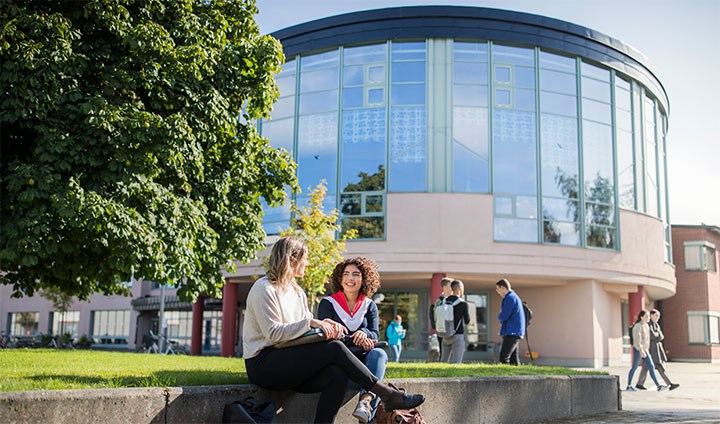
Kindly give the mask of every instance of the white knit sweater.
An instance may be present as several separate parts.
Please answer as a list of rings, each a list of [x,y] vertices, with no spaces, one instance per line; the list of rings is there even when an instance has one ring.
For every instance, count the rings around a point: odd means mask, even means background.
[[[243,327],[243,357],[247,359],[257,356],[263,348],[274,345],[283,341],[290,340],[298,337],[310,329],[310,321],[313,317],[308,308],[306,295],[299,287],[290,285],[284,287],[270,282],[266,277],[262,277],[253,284],[248,295]]]

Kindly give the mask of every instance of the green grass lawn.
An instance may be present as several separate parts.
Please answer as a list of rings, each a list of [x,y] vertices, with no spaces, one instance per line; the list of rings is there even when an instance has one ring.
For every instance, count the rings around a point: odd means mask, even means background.
[[[0,349],[0,392],[71,389],[219,385],[249,383],[245,370],[243,359],[206,356],[192,356],[145,354],[79,350],[70,351],[47,349]],[[580,371],[559,367],[524,366],[516,367],[501,365],[476,363],[456,365],[418,362],[414,363],[389,363],[385,378],[456,377],[538,375],[607,374],[592,370]]]

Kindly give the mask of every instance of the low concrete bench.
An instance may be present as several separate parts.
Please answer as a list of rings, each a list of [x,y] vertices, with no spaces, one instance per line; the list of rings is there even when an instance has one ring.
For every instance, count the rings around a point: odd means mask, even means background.
[[[289,392],[272,392],[250,385],[185,387],[41,391],[5,393],[0,394],[0,423],[10,424],[44,422],[82,424],[89,423],[220,423],[224,404],[252,396],[258,401],[272,400],[284,410],[278,415],[278,423],[312,423],[319,394],[308,395]],[[584,416],[621,410],[621,402],[618,376],[587,376],[468,377],[460,378],[393,379],[389,381],[412,392],[426,395],[426,402],[418,408],[429,423],[524,423]],[[352,416],[357,392],[348,390],[343,406],[337,415],[337,423],[358,423]]]

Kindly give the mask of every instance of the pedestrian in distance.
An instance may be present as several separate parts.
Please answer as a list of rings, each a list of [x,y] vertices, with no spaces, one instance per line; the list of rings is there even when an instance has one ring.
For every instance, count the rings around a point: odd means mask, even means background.
[[[519,296],[512,290],[510,282],[506,279],[501,279],[496,284],[496,291],[502,299],[500,312],[498,318],[500,325],[500,335],[503,339],[498,361],[503,364],[520,365],[518,350],[520,341],[524,336],[526,329],[526,322],[522,302]]]
[[[243,355],[249,380],[259,387],[271,390],[292,390],[302,393],[320,393],[314,423],[333,423],[343,401],[348,381],[352,381],[362,388],[379,396],[385,410],[410,409],[422,404],[426,398],[419,394],[406,394],[378,380],[342,341],[348,329],[343,325],[330,319],[320,320],[314,318],[308,308],[307,296],[295,280],[304,276],[308,260],[308,249],[302,240],[294,237],[282,237],[273,245],[269,258],[266,275],[255,282],[249,291],[243,329]],[[275,347],[280,343],[298,338],[312,328],[321,328],[326,340],[314,343],[282,348]]]
[[[632,361],[632,365],[628,375],[628,381],[626,391],[632,392],[637,390],[632,385],[633,377],[641,361],[645,363],[652,379],[655,383],[658,391],[664,391],[667,387],[660,384],[656,376],[654,363],[649,351],[650,347],[650,332],[648,322],[651,316],[647,310],[641,310],[632,328],[632,340],[631,338],[633,356]]]
[[[664,335],[658,322],[661,315],[657,308],[650,311],[650,320],[648,324],[650,336],[650,347],[649,351],[657,373],[661,376],[670,390],[674,390],[679,387],[679,384],[673,383],[667,375],[663,363],[668,362],[663,343]],[[635,387],[640,390],[646,390],[644,385],[649,369],[642,361],[642,367]]]
[[[466,347],[465,329],[470,320],[467,302],[464,301],[464,285],[462,281],[458,280],[453,280],[451,284],[452,294],[445,299],[443,303],[452,305],[453,314],[452,329],[453,334],[442,338],[442,351],[441,362],[445,362],[458,364],[462,362]]]
[[[379,288],[381,283],[377,265],[370,259],[363,257],[358,257],[345,260],[337,264],[329,280],[334,294],[321,300],[318,309],[318,319],[330,319],[340,323],[349,331],[343,342],[368,368],[379,380],[383,380],[388,360],[388,356],[385,350],[376,346],[379,340],[379,318],[377,305],[373,302],[372,297]],[[369,422],[373,419],[381,399],[373,393],[360,388],[359,400],[353,414],[362,423]]]
[[[441,294],[435,302],[431,305],[430,310],[430,317],[431,329],[433,333],[436,333],[436,323],[435,311],[437,307],[443,304],[446,298],[452,295],[452,291],[451,284],[454,278],[448,277],[443,277],[440,282],[441,290]],[[437,336],[439,349],[437,361],[442,357],[442,338],[439,336]]]
[[[386,335],[388,340],[388,344],[393,355],[393,362],[399,362],[402,351],[402,341],[406,336],[406,331],[402,324],[402,316],[397,314],[393,321],[390,322],[386,330]]]

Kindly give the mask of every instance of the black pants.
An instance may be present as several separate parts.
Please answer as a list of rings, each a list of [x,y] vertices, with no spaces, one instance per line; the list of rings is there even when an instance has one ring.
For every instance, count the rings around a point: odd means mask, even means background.
[[[353,381],[365,390],[370,390],[378,380],[367,368],[342,342],[335,340],[281,349],[270,347],[263,349],[258,356],[245,360],[247,373],[250,381],[260,387],[272,390],[292,390],[303,393],[321,393],[314,423],[332,423],[343,401],[348,381]]]
[[[518,346],[521,339],[519,336],[503,336],[503,341],[499,356],[499,362],[505,364],[520,365],[518,354]]]

